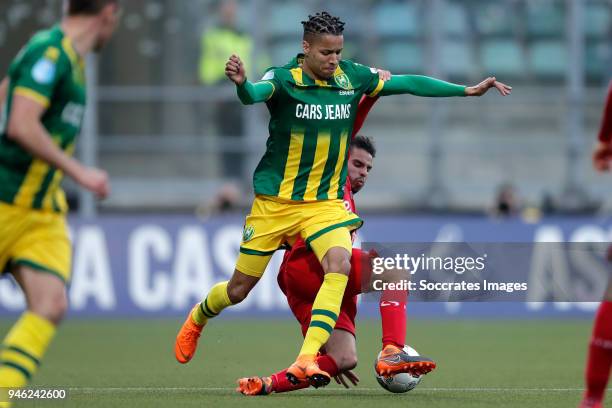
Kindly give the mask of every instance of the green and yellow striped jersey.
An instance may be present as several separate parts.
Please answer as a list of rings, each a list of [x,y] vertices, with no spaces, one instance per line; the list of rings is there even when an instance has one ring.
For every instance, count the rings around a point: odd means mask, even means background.
[[[326,81],[312,79],[301,70],[300,55],[284,66],[268,70],[262,79],[271,83],[275,89],[266,103],[271,115],[266,151],[254,173],[254,193],[295,201],[312,201],[342,198],[347,171],[347,156],[349,141],[357,111],[358,103],[363,94],[375,95],[384,87],[376,70],[347,60],[342,60],[332,78]]]
[[[6,133],[7,123],[14,96],[19,95],[32,99],[45,107],[45,111],[41,119],[42,123],[57,145],[72,155],[76,136],[80,131],[85,109],[86,94],[85,85],[84,61],[75,51],[69,38],[64,35],[60,26],[56,25],[50,29],[38,32],[32,38],[22,49],[10,65],[8,77],[9,81],[8,93],[0,120],[0,201],[21,207],[60,212],[67,212],[67,206],[65,196],[59,184],[62,178],[62,172],[50,166],[45,162],[34,157],[19,145],[8,138]]]

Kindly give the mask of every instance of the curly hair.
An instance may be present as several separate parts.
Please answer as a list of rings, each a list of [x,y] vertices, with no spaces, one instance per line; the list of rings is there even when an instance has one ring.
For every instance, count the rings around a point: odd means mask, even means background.
[[[327,34],[339,36],[343,34],[345,23],[338,18],[331,15],[327,11],[323,11],[314,15],[309,15],[307,20],[301,22],[304,29],[304,40],[315,35]]]

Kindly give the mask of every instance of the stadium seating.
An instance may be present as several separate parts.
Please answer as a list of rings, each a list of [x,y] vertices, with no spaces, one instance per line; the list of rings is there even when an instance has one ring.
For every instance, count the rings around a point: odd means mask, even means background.
[[[445,34],[454,37],[467,37],[469,28],[468,25],[467,12],[466,8],[461,4],[455,2],[451,3],[447,1],[445,5],[443,24]]]
[[[382,45],[379,52],[381,64],[380,67],[387,69],[395,73],[420,73],[423,69],[423,54],[422,47],[417,42],[391,41]]]
[[[291,37],[291,39],[287,39],[276,42],[271,49],[271,59],[273,65],[281,65],[288,61],[292,58],[299,52],[301,52],[300,42],[300,38]]]
[[[527,2],[527,27],[529,35],[534,36],[561,36],[565,27],[565,15],[563,7],[565,3],[557,0],[531,0]]]
[[[396,2],[385,1],[376,5],[373,10],[373,16],[374,24],[379,35],[384,36],[417,36],[422,34],[423,27],[421,23],[422,19],[419,16],[417,8],[414,2]]]
[[[612,28],[612,4],[609,2],[600,2],[594,3],[590,2],[586,4],[584,15],[585,13],[584,26],[585,33],[587,37],[592,38],[602,39],[607,36],[609,40]]]
[[[471,10],[474,16],[476,28],[479,35],[490,36],[494,35],[501,36],[505,36],[509,35],[513,32],[514,24],[516,19],[513,13],[511,13],[511,7],[508,3],[495,1],[478,2],[475,7]]]
[[[302,3],[296,2],[271,2],[268,5],[267,30],[269,35],[276,36],[291,35],[295,35],[297,30],[299,30],[301,21],[309,14],[307,9]]]
[[[562,41],[556,40],[545,40],[534,42],[529,49],[528,56],[528,62],[532,73],[541,78],[546,78],[551,79],[563,77],[566,73],[568,60],[567,49]]]
[[[524,60],[524,55],[518,42],[511,39],[492,39],[483,41],[481,48],[481,63],[485,75],[491,73],[506,77],[514,77],[522,75],[525,67]]]
[[[589,42],[586,47],[585,52],[585,68],[587,76],[595,78],[604,78],[609,77],[612,73],[612,46],[609,41],[599,41],[595,42]]]
[[[473,69],[474,65],[474,59],[472,45],[468,41],[462,40],[446,39],[443,45],[441,58],[444,69],[444,72],[454,78],[466,78]]]

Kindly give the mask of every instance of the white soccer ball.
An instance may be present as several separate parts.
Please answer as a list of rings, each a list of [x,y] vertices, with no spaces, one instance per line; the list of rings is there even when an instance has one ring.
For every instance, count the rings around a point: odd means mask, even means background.
[[[420,382],[423,376],[414,376],[408,373],[401,373],[390,376],[381,376],[375,371],[377,382],[386,390],[393,393],[404,393],[413,390]],[[405,344],[404,351],[411,356],[419,356],[419,353],[411,347]],[[380,352],[378,356],[380,358]]]

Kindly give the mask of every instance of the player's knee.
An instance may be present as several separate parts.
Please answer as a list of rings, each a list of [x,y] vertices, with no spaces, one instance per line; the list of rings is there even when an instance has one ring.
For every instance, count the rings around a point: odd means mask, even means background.
[[[31,308],[34,313],[50,321],[57,326],[62,321],[68,309],[68,301],[65,292],[59,293],[51,293],[36,300]]]
[[[339,266],[340,273],[344,274],[345,275],[349,275],[350,273],[351,267],[350,258],[346,257],[341,260],[340,267]]]
[[[227,284],[227,293],[230,301],[234,304],[242,302],[246,298],[250,292],[255,286],[260,278],[251,276],[244,274],[237,270]]]
[[[338,369],[340,371],[352,370],[352,369],[356,368],[358,362],[357,357],[357,355],[353,353],[345,353],[343,354],[337,358],[339,360],[335,363],[337,363]]]
[[[354,369],[357,365],[357,355],[355,347],[342,341],[343,342],[332,342],[332,344],[326,345],[327,352],[330,357],[334,360],[339,371],[343,371],[350,370]]]
[[[249,286],[241,284],[236,284],[234,285],[228,285],[227,289],[229,300],[233,303],[231,304],[236,304],[241,302],[247,297],[249,293],[251,288]]]
[[[327,260],[327,262],[323,263],[324,272],[327,273],[331,272],[344,274],[345,275],[349,275],[351,268],[350,258],[347,253],[345,257],[344,254],[338,254],[338,256],[330,256]]]
[[[327,268],[334,267],[338,265],[345,259],[349,259],[350,255],[347,250],[341,247],[332,247],[327,250],[324,255],[321,261],[324,268],[327,267]]]

